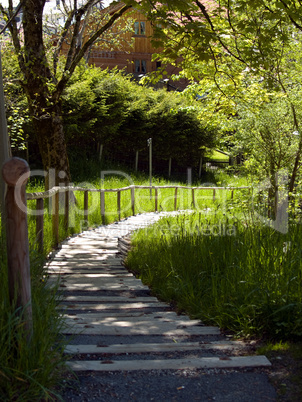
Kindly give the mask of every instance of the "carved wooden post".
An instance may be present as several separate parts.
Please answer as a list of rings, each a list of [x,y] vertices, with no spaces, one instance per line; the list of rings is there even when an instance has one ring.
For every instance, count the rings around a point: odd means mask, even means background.
[[[30,174],[29,166],[25,160],[18,158],[11,158],[3,165],[2,172],[4,180],[7,184],[7,191],[5,199],[6,222],[7,244],[8,272],[10,302],[17,308],[24,308],[24,315],[26,320],[25,327],[27,331],[28,340],[32,334],[32,316],[31,293],[30,268],[29,257],[28,229],[27,225],[26,198],[25,187]]]

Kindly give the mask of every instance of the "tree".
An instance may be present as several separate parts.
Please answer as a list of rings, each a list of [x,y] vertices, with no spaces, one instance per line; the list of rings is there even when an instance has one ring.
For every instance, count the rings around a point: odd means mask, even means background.
[[[210,147],[214,145],[216,138],[216,131],[205,127],[197,116],[202,113],[201,109],[203,105],[188,99],[183,93],[169,92],[164,89],[156,90],[150,87],[144,87],[132,80],[130,75],[126,75],[117,69],[108,71],[93,67],[86,68],[82,65],[77,68],[63,95],[64,124],[67,143],[73,145],[73,153],[69,156],[80,155],[90,158],[96,155],[97,144],[104,144],[104,153],[110,157],[125,163],[133,162],[137,151],[140,155],[139,159],[142,164],[147,164],[149,156],[147,142],[148,138],[153,137],[153,156],[155,170],[160,171],[160,165],[168,166],[168,159],[173,158],[179,167],[195,166],[199,164],[202,146]]]
[[[294,49],[302,30],[302,2],[297,0],[290,1],[284,0],[277,1],[257,0],[253,1],[243,0],[199,0],[155,3],[150,7],[149,1],[141,0],[141,6],[148,10],[149,18],[153,18],[161,26],[157,29],[156,40],[159,45],[164,47],[164,51],[155,56],[167,63],[173,63],[182,68],[182,75],[201,83],[201,87],[207,92],[207,86],[214,86],[208,82],[214,82],[224,99],[217,101],[216,110],[221,110],[221,104],[228,100],[232,108],[236,111],[236,103],[239,99],[248,103],[250,91],[259,91],[260,104],[264,102],[262,94],[266,92],[267,103],[274,101],[273,97],[282,94],[290,110],[293,131],[301,133],[301,124],[293,87],[297,86],[297,81],[291,82],[288,75],[288,68],[289,64],[296,69],[300,59]],[[302,135],[300,135],[294,154],[289,181],[289,192],[294,190],[300,165],[302,153]],[[262,81],[262,85],[257,87],[253,85],[255,81]],[[252,101],[251,106],[256,105]]]
[[[67,152],[62,119],[62,95],[76,67],[84,56],[86,52],[95,41],[109,30],[113,25],[131,6],[124,4],[116,9],[117,11],[103,19],[103,24],[93,33],[88,37],[84,37],[83,28],[89,21],[90,12],[95,6],[103,2],[95,0],[78,1],[70,2],[62,0],[62,4],[66,19],[64,24],[56,34],[50,47],[43,34],[43,12],[46,0],[21,0],[22,12],[22,19],[20,27],[15,17],[15,9],[13,5],[13,0],[9,0],[7,9],[0,3],[0,12],[7,22],[15,51],[18,57],[18,61],[21,73],[20,84],[23,88],[27,98],[29,109],[38,143],[45,172],[52,168],[56,170],[56,182],[59,182],[58,172],[64,172],[64,181],[70,181],[70,172]],[[68,36],[69,46],[64,65],[59,67],[58,59],[63,45]]]

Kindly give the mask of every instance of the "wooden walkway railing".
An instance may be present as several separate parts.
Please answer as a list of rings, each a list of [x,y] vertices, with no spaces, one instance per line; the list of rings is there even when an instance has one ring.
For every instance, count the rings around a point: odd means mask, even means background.
[[[39,248],[43,250],[44,204],[44,199],[52,199],[52,223],[53,237],[56,244],[59,242],[59,195],[65,193],[64,210],[64,227],[67,232],[69,226],[70,194],[76,192],[83,192],[84,198],[84,221],[88,222],[89,209],[88,206],[88,193],[100,193],[100,201],[101,223],[105,224],[106,209],[105,202],[105,193],[113,192],[117,194],[117,211],[118,219],[121,220],[121,192],[130,191],[131,207],[132,215],[135,215],[135,190],[145,189],[155,193],[151,196],[154,200],[154,211],[158,212],[158,191],[162,189],[174,189],[174,210],[177,210],[178,198],[179,190],[182,189],[190,191],[192,195],[192,207],[196,208],[195,196],[197,191],[204,190],[211,191],[214,202],[218,190],[231,191],[231,199],[233,199],[235,190],[249,189],[251,188],[246,186],[238,187],[196,187],[175,185],[153,186],[132,185],[127,187],[112,189],[91,189],[73,186],[59,187],[54,187],[50,190],[44,192],[28,193],[26,195],[27,200],[36,200],[36,232]]]

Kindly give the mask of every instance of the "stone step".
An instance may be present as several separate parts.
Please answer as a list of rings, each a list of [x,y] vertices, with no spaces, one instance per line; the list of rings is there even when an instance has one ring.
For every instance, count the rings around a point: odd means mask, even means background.
[[[234,350],[242,349],[246,346],[244,342],[226,341],[215,341],[204,343],[200,342],[160,343],[147,343],[125,344],[116,344],[107,346],[89,345],[68,345],[65,349],[65,353],[70,354],[127,354],[169,352],[177,352],[199,350],[213,350],[217,351]]]
[[[243,368],[262,367],[269,367],[272,365],[265,356],[239,356],[235,357],[210,357],[196,358],[174,359],[141,360],[134,360],[116,361],[108,359],[102,360],[71,361],[66,364],[74,371],[115,371],[160,370],[201,369],[207,369],[211,368],[222,369]]]

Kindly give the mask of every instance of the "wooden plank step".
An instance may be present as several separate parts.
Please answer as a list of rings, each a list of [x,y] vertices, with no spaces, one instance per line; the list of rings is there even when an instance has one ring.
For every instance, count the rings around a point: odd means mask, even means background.
[[[66,266],[71,267],[99,267],[97,266],[104,267],[111,267],[117,266],[121,268],[126,269],[121,265],[123,260],[119,257],[108,258],[105,254],[103,258],[93,259],[89,261],[74,259],[69,260],[60,258],[61,259],[54,259],[49,263],[45,266],[49,267],[53,267],[51,266],[58,267],[62,267]]]
[[[52,276],[57,275],[67,275],[82,274],[84,275],[88,273],[91,274],[101,274],[103,271],[105,275],[105,273],[110,272],[111,276],[117,276],[122,274],[126,271],[123,268],[119,269],[105,269],[104,267],[96,268],[85,268],[87,269],[81,268],[63,268],[57,267],[59,268],[50,268],[47,273]]]
[[[161,359],[155,360],[140,360],[118,361],[109,360],[97,361],[71,361],[66,364],[74,371],[121,371],[154,370],[168,370],[191,369],[207,369],[211,368],[224,369],[239,368],[266,367],[270,367],[271,364],[266,357],[261,355],[259,356],[251,356],[225,357],[221,358],[217,357],[189,358],[185,359],[173,359],[165,360]]]
[[[200,335],[220,335],[220,330],[218,327],[189,325],[188,321],[185,325],[168,322],[154,322],[151,324],[149,320],[142,320],[134,322],[134,321],[125,320],[116,321],[113,316],[113,321],[107,320],[106,322],[94,321],[80,322],[69,319],[66,320],[66,327],[61,332],[64,334],[74,334],[97,335],[124,335],[122,336],[130,335],[161,335],[165,336]]]
[[[101,302],[110,303],[124,303],[143,302],[147,303],[148,302],[157,302],[157,298],[156,298],[152,296],[145,296],[141,297],[131,296],[91,296],[87,295],[83,296],[76,296],[70,295],[72,296],[68,296],[64,297],[64,302],[73,302],[80,303],[88,302],[97,303]]]
[[[212,341],[214,342],[202,343],[198,342],[164,343],[148,343],[126,344],[115,344],[107,346],[97,345],[67,345],[65,349],[65,353],[70,354],[130,354],[160,352],[158,353],[167,352],[176,352],[198,350],[212,350],[221,351],[238,349],[242,349],[246,345],[242,342],[228,341]]]
[[[122,278],[118,279],[112,278],[86,278],[84,277],[80,280],[77,279],[73,280],[73,276],[69,276],[66,280],[61,281],[60,287],[65,287],[69,291],[95,291],[118,290],[149,290],[149,288],[134,278]],[[48,280],[49,285],[57,283],[57,280],[51,276]]]
[[[105,252],[103,252],[99,254],[95,254],[91,253],[91,254],[82,255],[76,254],[78,255],[64,254],[55,256],[53,259],[54,262],[58,262],[60,261],[64,262],[78,263],[82,263],[82,264],[86,262],[90,263],[101,261],[105,261],[111,258],[116,260],[120,258],[117,251],[113,253],[104,251]]]
[[[73,238],[72,238],[65,242],[62,242],[61,245],[64,246],[72,244],[86,244],[94,246],[98,246],[99,244],[103,244],[107,243],[112,244],[117,244],[119,239],[115,238],[107,237],[101,236],[103,237],[89,236],[91,237],[85,236],[78,236]]]
[[[79,258],[85,258],[92,259],[94,255],[95,256],[99,256],[104,254],[108,255],[109,254],[115,255],[113,254],[118,253],[118,249],[117,248],[107,249],[96,249],[92,250],[86,249],[86,248],[82,250],[78,248],[74,248],[76,249],[65,249],[61,251],[57,252],[55,258],[61,258],[67,256]]]
[[[142,284],[141,280],[137,279],[131,274],[128,276],[124,276],[124,274],[119,274],[117,279],[115,275],[108,276],[108,274],[92,274],[86,273],[88,274],[78,275],[78,274],[62,276],[58,275],[56,276],[59,278],[61,277],[62,281],[69,286],[87,286],[85,285],[101,286],[102,287],[107,285],[122,285],[122,284],[134,287],[137,286],[141,288],[141,286],[147,287]],[[56,279],[55,276],[52,276],[53,279]]]
[[[118,244],[118,242],[104,242],[102,241],[93,243],[88,241],[86,242],[70,242],[67,244],[62,244],[60,250],[60,251],[73,250],[77,249],[78,250],[90,250],[95,251],[103,249],[113,249],[117,248]]]
[[[142,302],[132,303],[134,302],[122,303],[118,303],[110,302],[112,303],[86,304],[80,304],[76,303],[72,304],[65,304],[65,307],[68,309],[85,311],[96,310],[106,310],[111,309],[109,310],[115,309],[122,310],[127,309],[131,309],[135,310],[137,309],[160,308],[169,308],[169,305],[159,302],[154,303],[150,302],[151,303]]]
[[[187,316],[183,315],[177,315],[175,312],[171,311],[154,312],[146,313],[138,311],[139,312],[118,312],[113,314],[109,313],[102,313],[100,312],[96,313],[68,314],[68,312],[63,316],[67,319],[73,319],[73,320],[98,323],[104,323],[108,321],[113,322],[117,318],[124,317],[128,321],[133,322],[137,322],[141,320],[148,320],[150,325],[153,325],[154,321],[159,322],[166,322],[175,323],[175,325],[187,325],[191,326],[198,325],[203,325],[201,321],[196,319],[194,321]]]
[[[57,272],[53,272],[52,274],[52,278],[56,279],[57,278],[61,278],[63,282],[69,282],[69,280],[76,280],[81,282],[86,279],[92,279],[93,281],[96,279],[103,279],[103,278],[107,279],[109,278],[118,281],[121,279],[135,278],[136,279],[133,274],[128,272],[129,271],[124,270],[123,272],[109,273],[105,272],[105,273],[98,272],[94,273],[89,272],[77,273],[65,273],[65,275],[63,271]]]

